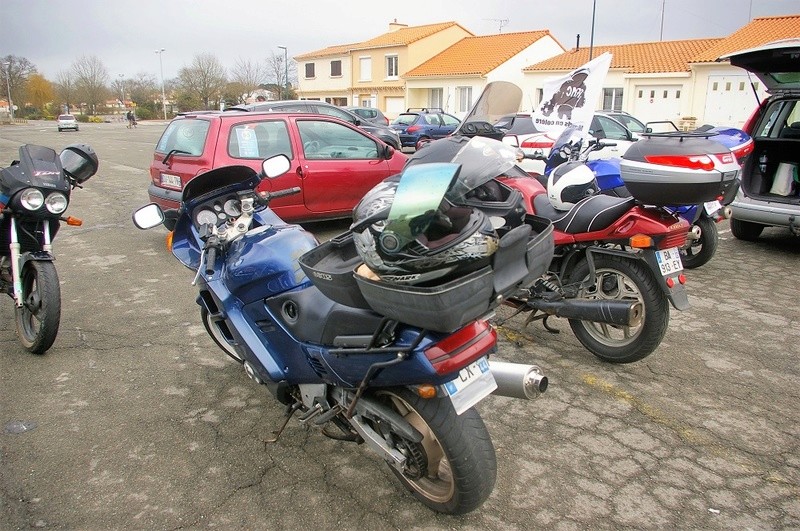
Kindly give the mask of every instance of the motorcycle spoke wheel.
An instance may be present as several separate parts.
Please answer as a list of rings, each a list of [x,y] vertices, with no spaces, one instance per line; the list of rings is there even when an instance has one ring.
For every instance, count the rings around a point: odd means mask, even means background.
[[[15,315],[17,334],[20,341],[27,350],[34,354],[43,354],[52,346],[57,335],[60,322],[61,293],[58,278],[54,263],[46,261],[29,261],[24,265],[21,277],[23,300],[23,306],[16,309]]]
[[[643,316],[638,326],[621,326],[573,319],[569,320],[571,328],[582,345],[602,360],[614,363],[630,363],[644,358],[657,348],[666,332],[669,319],[669,301],[646,265],[635,260],[611,256],[595,256],[595,286],[580,290],[578,296],[593,299],[618,300],[635,300],[643,305]],[[585,280],[589,277],[588,263],[584,261],[576,267],[572,278],[574,282]]]
[[[684,268],[691,269],[699,267],[707,263],[715,254],[718,244],[718,235],[716,224],[712,219],[702,215],[694,224],[700,229],[700,238],[695,240],[687,240],[687,247],[680,250],[681,260]]]
[[[434,511],[449,514],[463,514],[478,508],[492,492],[496,478],[496,460],[493,444],[484,424],[477,412],[472,408],[458,416],[447,398],[423,399],[405,388],[380,391],[377,396],[423,435],[423,440],[419,443],[404,440],[396,434],[389,434],[396,442],[396,447],[407,456],[407,465],[402,470],[390,465],[392,471],[415,497]]]

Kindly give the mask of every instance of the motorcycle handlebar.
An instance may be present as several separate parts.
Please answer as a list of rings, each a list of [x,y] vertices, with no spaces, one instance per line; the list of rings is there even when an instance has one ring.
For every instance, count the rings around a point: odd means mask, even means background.
[[[209,275],[213,274],[215,268],[216,252],[216,247],[208,247],[207,252],[205,270],[205,274]]]

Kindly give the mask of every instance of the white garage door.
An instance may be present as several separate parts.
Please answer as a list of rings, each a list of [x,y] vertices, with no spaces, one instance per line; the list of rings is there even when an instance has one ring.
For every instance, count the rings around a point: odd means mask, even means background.
[[[715,75],[709,76],[704,115],[701,122],[715,125],[741,127],[758,104],[749,79],[746,75]],[[766,96],[757,79],[753,79],[762,100]]]
[[[634,115],[644,122],[668,120],[673,121],[677,125],[681,117],[681,109],[682,85],[639,85],[635,88],[634,109]]]
[[[395,118],[401,113],[405,111],[405,97],[385,97],[386,108],[384,114],[391,119]]]

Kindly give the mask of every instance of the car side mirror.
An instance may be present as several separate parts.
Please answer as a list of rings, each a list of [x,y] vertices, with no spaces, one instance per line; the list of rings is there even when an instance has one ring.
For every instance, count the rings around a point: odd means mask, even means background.
[[[289,171],[291,167],[291,162],[287,156],[282,154],[279,154],[263,161],[262,166],[262,171],[265,176],[269,178],[274,178],[282,175]]]
[[[507,145],[514,147],[519,147],[518,137],[515,135],[506,135],[502,137],[502,142]]]
[[[385,144],[382,153],[383,157],[381,157],[385,160],[390,160],[393,156],[395,152],[395,148],[387,144]]]
[[[151,203],[134,211],[132,218],[135,226],[140,229],[144,230],[152,228],[164,223],[165,217],[164,213],[158,204]]]

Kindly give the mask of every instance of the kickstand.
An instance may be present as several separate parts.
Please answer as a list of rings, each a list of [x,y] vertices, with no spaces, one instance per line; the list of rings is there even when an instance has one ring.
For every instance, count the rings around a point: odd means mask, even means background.
[[[284,421],[278,430],[273,431],[274,437],[270,438],[264,440],[265,445],[277,442],[285,428],[286,427],[296,411],[300,408],[300,403],[296,402],[287,408]]]

